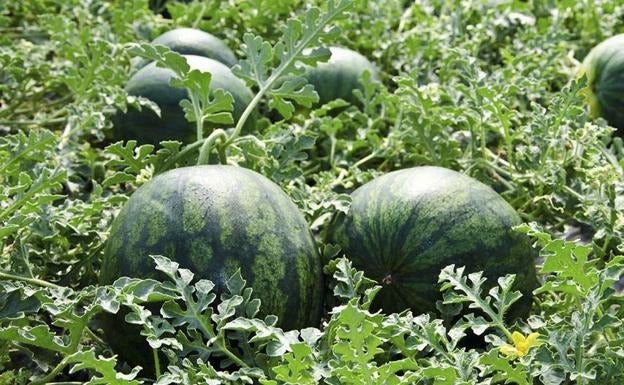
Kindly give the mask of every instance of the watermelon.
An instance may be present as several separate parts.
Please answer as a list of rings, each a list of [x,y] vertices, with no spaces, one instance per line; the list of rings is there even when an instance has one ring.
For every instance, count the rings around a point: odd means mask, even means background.
[[[229,67],[234,66],[237,62],[237,58],[229,47],[220,39],[209,33],[193,28],[179,28],[166,32],[152,41],[152,44],[164,45],[174,51],[183,55],[195,55],[210,58],[218,61]],[[148,60],[144,59],[139,61],[135,64],[135,68],[139,69],[148,64]]]
[[[624,134],[624,33],[607,39],[593,48],[583,61],[580,73],[587,76],[587,85],[586,94],[592,117],[602,117],[612,126],[618,129],[618,135]]]
[[[361,186],[352,193],[352,205],[347,215],[338,220],[331,241],[341,246],[343,251],[356,267],[383,286],[373,304],[373,309],[392,313],[410,309],[416,313],[435,312],[435,302],[441,298],[437,281],[441,269],[448,265],[466,266],[466,272],[483,271],[489,282],[495,284],[496,278],[512,272],[517,275],[516,286],[524,295],[513,311],[514,316],[525,317],[531,306],[531,292],[537,286],[533,252],[528,238],[513,231],[512,227],[521,223],[520,217],[508,203],[489,187],[467,176],[445,168],[427,166],[399,170],[381,176]]]
[[[358,100],[352,92],[356,89],[362,89],[360,79],[365,70],[371,73],[373,79],[378,79],[378,72],[374,65],[365,57],[359,53],[346,48],[336,47],[330,47],[331,55],[330,59],[324,63],[320,63],[315,67],[311,67],[306,70],[304,76],[309,83],[312,84],[319,95],[319,103],[324,104],[328,102],[339,98],[353,104]]]
[[[159,175],[138,189],[127,202],[113,223],[105,250],[100,273],[100,283],[110,284],[120,277],[160,278],[149,255],[164,255],[195,273],[195,277],[214,281],[216,294],[224,291],[226,279],[239,269],[248,286],[253,287],[255,296],[262,301],[260,317],[272,314],[279,316],[278,326],[288,330],[318,325],[321,313],[321,302],[323,286],[321,261],[309,228],[301,212],[278,186],[263,176],[250,170],[233,166],[206,165],[174,169]],[[133,364],[145,364],[141,357],[145,357],[146,343],[137,343],[138,333],[131,337],[128,332],[129,325],[118,319],[104,324],[104,331],[114,351]]]
[[[155,63],[150,63],[135,73],[126,85],[126,90],[130,95],[141,96],[151,100],[161,108],[161,117],[151,110],[146,108],[140,110],[130,107],[126,113],[119,113],[113,120],[113,135],[115,140],[125,140],[136,139],[140,144],[148,143],[157,145],[162,140],[177,140],[187,143],[196,141],[196,132],[195,123],[188,122],[180,105],[180,101],[188,97],[186,90],[169,85],[170,80],[174,77],[174,72],[165,68],[157,67]],[[244,82],[235,76],[227,66],[215,60],[195,55],[184,55],[191,69],[195,69],[212,74],[212,89],[220,88],[232,94],[234,101],[233,117],[235,121],[239,119],[247,105],[251,102],[253,95]],[[248,131],[253,127],[255,118],[253,114],[247,121],[245,127]]]

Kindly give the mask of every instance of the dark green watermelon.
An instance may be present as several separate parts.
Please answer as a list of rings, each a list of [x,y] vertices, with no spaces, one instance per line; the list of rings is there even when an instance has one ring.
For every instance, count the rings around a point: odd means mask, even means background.
[[[127,83],[126,90],[131,95],[142,96],[155,102],[161,108],[161,118],[154,112],[146,108],[140,110],[130,107],[126,113],[119,113],[114,119],[114,140],[137,140],[140,144],[149,143],[155,145],[164,140],[177,140],[187,143],[196,141],[196,132],[195,123],[190,123],[185,119],[183,109],[179,106],[180,101],[188,97],[186,90],[168,85],[174,75],[173,71],[156,66],[155,63],[150,63],[138,71]],[[191,69],[195,69],[212,74],[211,88],[216,89],[220,88],[231,93],[234,99],[234,105],[233,116],[235,121],[239,119],[247,105],[251,102],[253,95],[244,82],[235,76],[227,66],[215,60],[195,55],[184,55]],[[245,128],[250,131],[254,124],[255,117],[251,116],[247,121]]]
[[[466,272],[483,271],[489,282],[495,283],[497,277],[510,273],[517,274],[517,287],[524,295],[513,314],[526,317],[531,305],[531,292],[537,286],[533,251],[527,237],[512,231],[512,227],[521,223],[520,217],[510,205],[489,187],[465,175],[441,167],[417,167],[393,172],[377,178],[354,191],[350,211],[338,224],[333,235],[333,241],[341,246],[356,268],[363,270],[367,276],[379,282],[382,288],[373,305],[373,309],[382,309],[388,313],[411,309],[416,313],[435,312],[435,301],[442,298],[437,283],[440,270],[448,265],[466,266]]]
[[[279,316],[278,326],[288,330],[319,325],[323,284],[320,258],[309,228],[301,212],[278,186],[258,173],[235,166],[207,165],[175,169],[159,175],[138,189],[127,202],[113,223],[104,254],[100,275],[101,284],[109,284],[121,276],[159,278],[150,255],[164,255],[194,272],[196,277],[214,281],[217,294],[225,289],[225,280],[239,268],[243,277],[254,290],[254,295],[262,301],[260,317],[272,314]],[[130,362],[145,365],[139,349],[146,349],[146,345],[138,343],[128,332],[128,325],[121,320],[113,322],[108,321],[103,328],[114,351]]]
[[[311,85],[313,85],[319,96],[319,103],[324,104],[330,101],[340,98],[350,103],[354,103],[358,100],[352,92],[357,89],[362,89],[360,79],[365,70],[369,71],[374,79],[378,79],[378,72],[374,65],[365,57],[359,53],[346,48],[336,47],[330,47],[331,55],[330,59],[324,63],[320,63],[315,67],[311,67],[306,70],[304,76]]]
[[[218,61],[229,67],[234,66],[237,62],[236,57],[232,51],[222,40],[211,34],[194,28],[178,28],[173,30],[166,32],[152,41],[152,44],[157,44],[166,46],[172,50],[183,55],[193,55],[207,57]],[[135,68],[141,68],[148,64],[148,60],[144,59],[139,61],[135,64]]]
[[[588,83],[586,93],[590,108],[592,117],[601,116],[612,126],[618,129],[618,135],[624,135],[624,33],[607,39],[593,48],[584,60],[581,69],[581,74],[586,74]]]

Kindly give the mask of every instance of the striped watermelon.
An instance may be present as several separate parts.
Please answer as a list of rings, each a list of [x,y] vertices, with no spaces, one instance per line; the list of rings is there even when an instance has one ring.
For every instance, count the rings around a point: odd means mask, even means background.
[[[516,286],[524,295],[513,314],[526,317],[531,305],[531,293],[537,283],[532,249],[527,238],[513,231],[512,227],[521,223],[521,219],[512,207],[489,187],[465,175],[441,167],[417,167],[393,172],[377,178],[354,191],[350,211],[338,224],[333,235],[334,242],[340,245],[353,264],[383,286],[372,307],[389,313],[410,309],[417,313],[435,311],[435,301],[441,299],[437,284],[439,271],[447,265],[466,266],[467,271],[484,271],[489,282],[495,283],[497,277],[510,273],[517,274]]]
[[[607,39],[593,48],[584,60],[581,69],[581,74],[586,74],[588,83],[587,90],[587,96],[592,117],[602,116],[612,126],[618,129],[619,136],[624,133],[624,33]]]
[[[188,97],[186,90],[168,85],[174,75],[173,71],[159,67],[154,63],[150,63],[133,75],[126,85],[127,92],[131,95],[144,97],[156,103],[161,108],[161,116],[146,108],[139,111],[130,107],[127,112],[118,114],[114,119],[114,134],[115,140],[137,140],[140,144],[148,143],[157,145],[162,140],[177,140],[187,143],[196,141],[196,132],[195,123],[188,123],[180,106],[180,101]],[[252,91],[223,64],[215,60],[195,55],[184,55],[191,69],[195,69],[212,74],[211,88],[216,89],[220,88],[232,94],[234,101],[233,117],[236,122],[253,98]],[[252,116],[247,120],[246,129],[250,130],[255,123],[256,117]]]
[[[237,59],[232,51],[222,40],[211,34],[194,28],[178,28],[164,33],[152,41],[152,44],[164,45],[174,51],[183,55],[193,55],[205,57],[218,61],[229,67],[233,66],[237,63]],[[148,60],[144,59],[139,61],[135,64],[135,68],[141,68],[148,64]]]
[[[329,60],[324,63],[319,63],[316,67],[312,67],[306,70],[304,76],[309,83],[312,84],[319,95],[319,103],[324,104],[335,99],[340,98],[350,103],[355,103],[357,100],[353,92],[356,89],[362,89],[360,79],[365,70],[371,73],[373,79],[378,79],[378,72],[374,65],[365,57],[357,52],[346,48],[336,47],[330,47],[331,55]]]
[[[158,278],[150,254],[165,255],[196,274],[196,278],[212,279],[217,293],[224,291],[226,279],[239,269],[248,286],[253,287],[255,296],[262,301],[261,316],[275,313],[279,318],[278,326],[288,329],[319,325],[323,284],[320,258],[309,228],[302,214],[278,186],[258,173],[234,166],[207,165],[181,168],[169,171],[156,177],[137,190],[122,209],[112,226],[101,269],[100,282],[108,285],[121,276]],[[105,331],[113,349],[131,362],[141,359],[126,330],[127,325],[120,320],[109,324]]]

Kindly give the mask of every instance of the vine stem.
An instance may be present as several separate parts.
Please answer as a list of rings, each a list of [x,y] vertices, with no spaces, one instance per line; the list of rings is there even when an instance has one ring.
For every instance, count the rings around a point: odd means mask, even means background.
[[[217,140],[221,139],[222,141],[226,140],[227,136],[226,132],[222,129],[217,129],[210,134],[203,143],[202,147],[201,147],[197,165],[209,164],[209,156],[214,144]],[[224,163],[224,159],[222,157],[221,151],[219,151],[220,159],[222,164]],[[225,162],[227,161],[225,158]]]
[[[159,378],[161,375],[161,371],[160,362],[158,354],[158,350],[154,348],[152,348],[153,357],[154,361],[155,368],[156,378]]]
[[[97,334],[87,327],[84,328],[86,329],[84,329],[86,333],[92,340],[96,342],[102,346],[107,346],[107,343],[98,336]]]
[[[68,361],[70,356],[65,356],[61,361],[52,371],[45,376],[37,380],[31,382],[30,384],[33,385],[40,385],[49,384],[51,380],[52,380],[68,365]]]
[[[196,317],[199,321],[202,331],[205,335],[211,339],[215,338],[214,339],[214,343],[218,349],[237,365],[242,368],[247,368],[248,366],[245,362],[228,349],[225,342],[223,335],[218,335],[214,330],[211,325],[205,322],[205,320],[200,317]],[[198,312],[193,306],[193,310],[196,314]]]
[[[196,134],[197,140],[203,140],[203,133],[204,117],[199,102],[195,96],[191,93],[190,97],[196,119]]]
[[[20,281],[28,283],[37,286],[50,288],[57,289],[62,289],[63,287],[47,281],[35,278],[25,277],[4,272],[0,271],[0,280],[7,280]]]
[[[176,162],[188,156],[195,150],[200,147],[204,144],[204,140],[200,140],[192,143],[184,147],[180,152],[173,156],[169,159],[157,170],[156,174],[166,171]]]
[[[61,123],[67,120],[63,117],[61,118],[57,118],[45,120],[4,120],[0,121],[0,124],[9,126],[13,125],[17,126],[18,125],[52,125]]]
[[[325,19],[321,20],[312,33],[305,37],[298,46],[296,46],[288,59],[280,64],[264,83],[262,83],[260,89],[246,108],[237,123],[234,130],[222,147],[227,148],[239,136],[242,129],[247,120],[258,104],[263,96],[270,90],[273,85],[294,62],[301,53],[322,31],[325,26],[336,16],[349,6],[350,2],[346,5],[335,9],[333,14],[328,15]]]
[[[85,383],[83,382],[48,382],[47,385],[82,385]]]

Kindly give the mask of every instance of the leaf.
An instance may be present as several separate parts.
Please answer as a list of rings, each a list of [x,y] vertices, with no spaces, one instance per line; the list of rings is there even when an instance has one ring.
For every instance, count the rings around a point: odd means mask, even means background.
[[[132,172],[136,174],[145,168],[149,163],[149,156],[154,150],[154,146],[149,144],[137,147],[137,142],[134,140],[129,140],[125,145],[121,141],[110,145],[104,149],[109,154],[119,157],[121,159],[112,159],[107,164],[108,167],[115,167],[119,166],[124,167],[124,171],[128,173]]]
[[[426,377],[434,380],[434,385],[452,385],[456,384],[457,376],[456,370],[450,367],[429,367],[422,370],[423,375]]]
[[[542,249],[541,253],[545,259],[542,269],[542,273],[551,273],[555,272],[565,278],[569,278],[580,286],[583,291],[587,292],[595,280],[592,276],[587,274],[586,265],[588,261],[588,257],[592,251],[591,246],[579,245],[561,240],[554,240]]]
[[[491,351],[482,356],[480,360],[482,364],[487,365],[486,368],[485,373],[496,373],[494,377],[494,381],[501,381],[506,384],[531,385],[534,383],[530,380],[529,374],[524,366],[520,364],[514,367],[509,360],[500,356],[499,355],[497,350],[491,350]]]
[[[26,159],[32,161],[43,161],[50,150],[52,150],[57,143],[57,138],[51,131],[45,130],[31,130],[27,132],[21,131],[13,136],[8,136],[0,138],[0,152],[8,148],[11,156],[6,159],[2,159],[0,163],[0,180],[4,180],[6,176],[14,174],[22,162]]]
[[[147,43],[130,43],[127,47],[127,52],[132,55],[136,55],[149,60],[156,62],[158,66],[171,69],[179,78],[189,72],[190,68],[183,56],[167,47],[163,45],[154,45]]]
[[[290,119],[295,109],[294,105],[289,100],[295,101],[298,104],[310,108],[314,102],[315,103],[319,101],[319,96],[312,85],[306,84],[306,79],[298,77],[297,78],[285,80],[279,87],[272,90],[270,94],[271,98],[269,105],[270,108],[275,109],[286,119]]]
[[[16,232],[20,229],[19,225],[13,224],[15,225],[8,225],[0,227],[0,241],[4,238],[5,238]]]
[[[291,350],[291,344],[298,342],[296,336],[297,332],[284,333],[281,329],[270,326],[258,319],[245,319],[239,317],[222,326],[222,330],[233,330],[246,332],[254,336],[249,339],[249,343],[259,343],[256,347],[265,347],[267,354],[271,357],[279,357]]]
[[[230,294],[235,295],[241,295],[246,284],[246,282],[243,278],[241,274],[240,269],[237,269],[235,273],[226,280],[226,286]]]
[[[234,99],[230,93],[220,89],[211,89],[212,74],[193,69],[181,79],[172,79],[171,84],[176,87],[188,89],[190,100],[185,99],[179,102],[184,111],[186,119],[190,122],[206,121],[220,124],[229,125],[234,123],[231,113],[233,110]],[[195,101],[196,105],[192,103]]]
[[[100,376],[93,376],[84,384],[91,385],[103,384],[120,385],[137,385],[143,383],[135,379],[141,368],[136,366],[129,374],[120,373],[115,370],[117,362],[114,358],[96,357],[93,349],[90,350],[77,352],[67,357],[66,361],[70,364],[75,363],[70,370],[70,373],[74,373],[80,370],[92,370],[100,374]]]
[[[102,186],[105,187],[109,187],[121,184],[135,181],[135,176],[125,172],[116,172],[111,176],[107,178],[102,182]]]
[[[511,290],[515,278],[513,274],[498,278],[498,286],[491,288],[487,296],[482,296],[482,288],[486,281],[481,272],[472,273],[467,276],[464,275],[465,268],[459,266],[456,270],[454,265],[449,265],[441,270],[438,281],[442,283],[441,289],[444,293],[444,304],[469,303],[469,308],[481,310],[487,317],[468,315],[464,317],[473,325],[473,331],[478,335],[482,334],[489,328],[493,327],[501,329],[505,326],[504,317],[506,311],[522,296],[519,292]],[[504,333],[508,330],[500,330]]]
[[[72,350],[67,341],[65,341],[51,331],[48,325],[40,324],[34,326],[14,326],[0,327],[0,339],[14,343],[30,345],[53,351],[67,354],[71,354]]]
[[[318,96],[311,86],[305,84],[302,78],[289,78],[290,74],[296,76],[303,73],[302,64],[312,65],[320,60],[327,59],[329,52],[326,48],[309,50],[305,50],[306,47],[313,46],[323,39],[328,39],[337,35],[338,28],[325,28],[328,23],[342,15],[352,4],[351,0],[331,0],[326,3],[326,11],[322,12],[316,7],[309,8],[305,13],[302,20],[295,18],[290,18],[281,29],[282,35],[278,42],[273,45],[258,36],[248,32],[243,35],[243,42],[242,49],[246,57],[233,70],[236,75],[244,79],[249,83],[260,88],[259,95],[268,94],[270,98],[269,107],[276,109],[286,118],[290,118],[294,110],[293,102],[309,106]]]
[[[41,304],[37,298],[33,296],[24,296],[22,290],[17,289],[8,292],[0,293],[0,320],[15,320],[23,318],[28,314],[36,313],[41,308]]]
[[[337,282],[334,288],[334,295],[341,298],[348,300],[355,298],[364,293],[364,291],[374,285],[376,282],[365,277],[363,272],[359,271],[352,267],[352,263],[347,258],[340,258],[331,262],[329,269],[333,269],[333,277]]]

